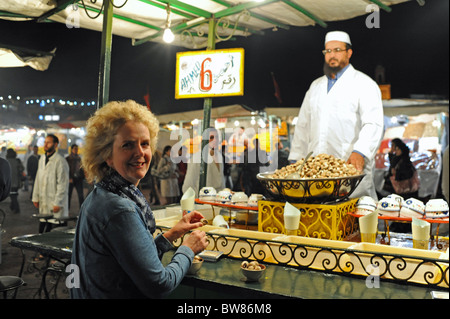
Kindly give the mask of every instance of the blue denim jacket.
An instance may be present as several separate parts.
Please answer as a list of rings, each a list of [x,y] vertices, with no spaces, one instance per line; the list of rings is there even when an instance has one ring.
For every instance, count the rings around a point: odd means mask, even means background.
[[[71,288],[71,298],[162,298],[178,286],[192,263],[194,252],[186,246],[179,247],[168,265],[164,267],[160,260],[163,254],[174,246],[160,234],[154,238],[147,229],[136,204],[132,201],[114,194],[96,186],[86,199],[81,208],[72,250],[72,264],[76,264],[79,268],[80,278],[79,277],[80,288]]]

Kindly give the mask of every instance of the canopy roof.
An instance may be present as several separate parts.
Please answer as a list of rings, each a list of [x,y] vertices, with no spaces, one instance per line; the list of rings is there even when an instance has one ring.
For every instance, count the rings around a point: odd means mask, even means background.
[[[41,71],[47,70],[56,50],[56,48],[50,52],[44,52],[9,46],[8,48],[3,45],[3,47],[0,47],[0,67],[20,67],[29,66],[36,70]]]
[[[217,19],[216,42],[225,41],[235,36],[248,36],[254,34],[264,34],[265,30],[278,28],[288,29],[292,26],[307,26],[319,24],[323,27],[328,26],[326,22],[344,20],[367,14],[378,7],[386,11],[391,11],[390,6],[411,0],[114,0],[114,12],[112,32],[116,35],[132,39],[135,45],[149,41],[162,42],[163,32],[167,25],[167,18],[170,7],[170,28],[175,34],[175,39],[172,44],[192,49],[206,48],[209,30],[208,25],[209,18]],[[64,23],[69,27],[78,27],[95,30],[102,31],[102,22],[103,0],[1,0],[0,5],[0,18],[15,20],[27,20],[34,19],[40,22],[53,21]],[[420,3],[424,0],[416,0]]]

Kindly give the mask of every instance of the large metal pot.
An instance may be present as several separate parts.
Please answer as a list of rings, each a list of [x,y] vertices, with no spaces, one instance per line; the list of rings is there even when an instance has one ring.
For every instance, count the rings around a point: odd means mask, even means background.
[[[352,193],[361,181],[365,174],[353,176],[330,178],[304,179],[290,179],[272,178],[272,173],[258,173],[257,178],[262,184],[268,192],[269,196],[278,201],[286,201],[294,203],[322,203],[346,200]]]

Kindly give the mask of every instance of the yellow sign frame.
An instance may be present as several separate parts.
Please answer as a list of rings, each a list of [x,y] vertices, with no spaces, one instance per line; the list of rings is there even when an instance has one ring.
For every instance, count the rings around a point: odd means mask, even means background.
[[[226,96],[236,96],[244,94],[244,48],[235,48],[233,49],[228,49],[178,52],[176,59],[175,99],[192,98],[221,97]],[[220,83],[211,88],[217,81],[212,80],[227,76],[231,84],[226,91],[223,87],[230,83],[224,82],[228,79],[221,80],[222,88],[217,87]],[[236,82],[238,82],[236,87],[232,88]],[[208,80],[205,81],[204,73]],[[210,70],[219,71],[214,73]],[[205,82],[207,86],[203,86]],[[189,88],[190,92],[186,92]]]

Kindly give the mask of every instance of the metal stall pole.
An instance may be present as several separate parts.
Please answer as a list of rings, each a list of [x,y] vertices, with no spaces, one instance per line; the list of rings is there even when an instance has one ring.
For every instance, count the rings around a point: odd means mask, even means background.
[[[204,112],[202,124],[202,131],[201,156],[204,149],[210,141],[203,139],[203,134],[210,126],[210,122],[212,103],[212,99],[213,98],[209,97],[204,99],[204,104],[203,108]],[[215,38],[216,22],[213,16],[209,21],[208,40],[207,46],[207,50],[215,50]],[[199,190],[206,186],[207,172],[207,164],[204,160],[202,155],[201,157],[200,175],[199,186]]]
[[[103,21],[102,30],[101,47],[100,62],[99,73],[98,94],[97,109],[98,109],[108,102],[109,98],[110,70],[111,55],[112,41],[112,32],[113,10],[113,6],[110,2],[111,0],[104,1]]]

